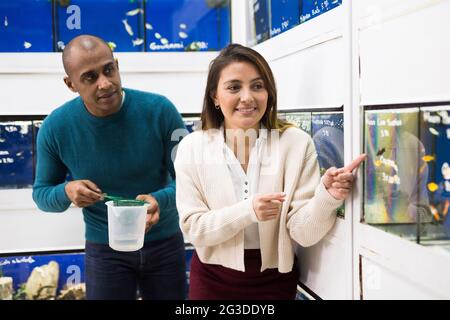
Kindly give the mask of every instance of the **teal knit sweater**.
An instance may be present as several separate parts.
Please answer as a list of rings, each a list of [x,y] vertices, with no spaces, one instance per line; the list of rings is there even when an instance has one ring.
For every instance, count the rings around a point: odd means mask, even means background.
[[[107,117],[95,117],[89,113],[80,97],[73,99],[52,112],[44,121],[39,131],[37,141],[37,166],[35,182],[33,188],[33,199],[41,210],[52,212],[63,212],[72,204],[65,193],[66,176],[69,171],[74,180],[85,179],[93,181],[102,191],[112,195],[134,198],[139,194],[152,194],[160,205],[160,221],[146,234],[145,241],[168,238],[180,229],[175,200],[175,174],[173,164],[173,148],[177,145],[180,134],[175,133],[172,140],[172,133],[178,129],[185,129],[181,116],[171,102],[163,96],[124,88],[125,99],[119,112]],[[107,209],[103,201],[83,209],[86,240],[98,243],[108,243]]]

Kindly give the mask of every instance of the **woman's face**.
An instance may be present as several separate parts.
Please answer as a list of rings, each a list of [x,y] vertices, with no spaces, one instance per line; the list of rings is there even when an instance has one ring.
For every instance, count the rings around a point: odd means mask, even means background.
[[[259,129],[261,120],[267,108],[268,94],[263,80],[255,66],[247,62],[233,62],[222,70],[217,87],[217,92],[214,98],[215,106],[219,105],[224,116],[224,123],[225,129],[241,129],[246,130],[252,128]]]

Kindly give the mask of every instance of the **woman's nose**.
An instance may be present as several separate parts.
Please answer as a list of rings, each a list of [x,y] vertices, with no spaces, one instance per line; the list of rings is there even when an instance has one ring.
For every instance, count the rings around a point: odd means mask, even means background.
[[[245,89],[241,91],[240,100],[243,103],[249,103],[253,101],[254,100],[252,95],[250,91]]]

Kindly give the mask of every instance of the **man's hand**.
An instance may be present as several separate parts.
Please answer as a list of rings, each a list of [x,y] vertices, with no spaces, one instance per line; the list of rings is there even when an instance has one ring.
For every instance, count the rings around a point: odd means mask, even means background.
[[[359,167],[362,162],[366,159],[366,155],[364,154],[359,156],[348,165],[342,168],[337,169],[333,167],[328,169],[323,176],[322,180],[327,190],[335,199],[340,200],[345,200],[350,193],[353,185],[354,177],[352,172]]]
[[[135,200],[141,200],[146,202],[150,204],[150,205],[147,210],[145,232],[147,233],[151,228],[154,225],[159,222],[160,212],[159,205],[155,198],[153,196],[146,194],[148,195],[138,195]]]
[[[96,184],[89,180],[77,180],[69,182],[65,186],[65,191],[68,197],[75,206],[82,208],[89,206],[102,199],[102,193]]]
[[[256,195],[253,200],[253,208],[259,221],[266,221],[276,219],[280,213],[280,209],[282,204],[285,200],[285,193],[272,193],[268,194]]]

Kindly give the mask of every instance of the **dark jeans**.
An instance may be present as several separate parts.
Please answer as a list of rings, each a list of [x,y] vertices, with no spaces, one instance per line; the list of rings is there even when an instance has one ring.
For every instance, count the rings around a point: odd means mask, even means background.
[[[132,300],[136,299],[138,289],[143,300],[181,300],[185,299],[186,287],[186,268],[184,243],[181,231],[167,239],[146,242],[141,250],[130,252],[121,252],[111,249],[108,245],[86,242],[85,253],[86,297],[89,300],[111,299]]]

